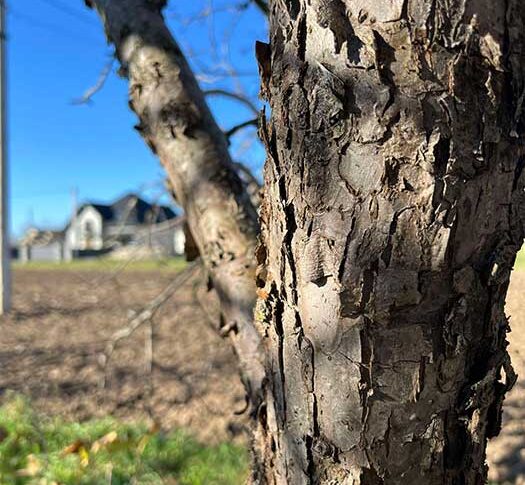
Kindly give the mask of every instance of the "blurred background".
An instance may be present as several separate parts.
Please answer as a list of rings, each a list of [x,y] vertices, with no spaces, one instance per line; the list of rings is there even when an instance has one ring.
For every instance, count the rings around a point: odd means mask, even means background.
[[[19,0],[7,3],[8,28],[9,146],[11,159],[12,235],[17,238],[30,226],[60,229],[68,222],[73,204],[91,200],[108,203],[129,192],[137,193],[151,200],[162,196],[164,173],[158,161],[133,129],[137,122],[127,103],[127,80],[119,78],[111,49],[107,44],[100,21],[92,10],[85,8],[83,1],[55,0]],[[255,39],[266,39],[266,18],[251,1],[206,0],[195,2],[170,2],[165,11],[166,21],[189,60],[204,90],[225,90],[245,97],[258,109],[258,73],[254,53]],[[231,138],[232,156],[246,165],[259,175],[265,153],[257,141],[255,126],[248,126]],[[222,95],[209,95],[208,102],[224,130],[254,118],[254,114],[247,104]]]

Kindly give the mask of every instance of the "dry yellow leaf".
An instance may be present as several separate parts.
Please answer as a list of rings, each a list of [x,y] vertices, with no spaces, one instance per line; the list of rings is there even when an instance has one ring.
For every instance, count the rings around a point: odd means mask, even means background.
[[[80,449],[80,448],[84,447],[84,443],[80,440],[77,440],[62,450],[62,454],[64,455],[78,453]]]
[[[118,437],[117,431],[113,431],[108,433],[99,439],[92,443],[91,450],[94,453],[96,453],[102,448],[116,441]]]
[[[80,459],[80,463],[82,467],[87,467],[89,464],[89,454],[85,447],[81,447],[78,452]]]

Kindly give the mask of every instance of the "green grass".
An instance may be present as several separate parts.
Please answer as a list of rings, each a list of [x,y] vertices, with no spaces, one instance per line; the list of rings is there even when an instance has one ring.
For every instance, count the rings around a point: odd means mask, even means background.
[[[16,396],[9,396],[0,408],[0,485],[114,485],[135,484],[152,485],[157,484],[176,485],[235,485],[244,483],[247,472],[247,453],[243,447],[227,443],[211,446],[205,446],[181,431],[174,431],[167,434],[150,430],[142,424],[125,424],[109,418],[82,423],[68,422],[58,418],[43,417],[34,412],[26,400]]]
[[[88,271],[116,271],[120,269],[127,271],[179,271],[185,268],[187,264],[184,258],[180,257],[166,259],[126,261],[121,261],[103,258],[80,260],[75,260],[68,262],[32,262],[24,263],[16,262],[12,265],[15,269],[44,270]]]

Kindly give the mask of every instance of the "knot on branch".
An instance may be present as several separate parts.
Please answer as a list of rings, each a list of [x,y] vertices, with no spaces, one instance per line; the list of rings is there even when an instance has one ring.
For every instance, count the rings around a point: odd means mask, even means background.
[[[164,107],[160,112],[160,121],[164,126],[169,127],[170,132],[172,137],[175,138],[180,134],[190,138],[201,123],[201,114],[198,108],[194,104],[186,102],[180,103],[171,102]]]

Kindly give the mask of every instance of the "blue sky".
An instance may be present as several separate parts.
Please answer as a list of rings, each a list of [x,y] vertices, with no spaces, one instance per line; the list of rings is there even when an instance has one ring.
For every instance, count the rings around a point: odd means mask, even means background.
[[[78,188],[80,202],[87,200],[108,201],[128,191],[140,192],[151,199],[159,198],[163,176],[162,167],[133,129],[137,119],[127,106],[127,82],[115,75],[116,65],[102,90],[95,95],[93,103],[86,105],[73,105],[72,101],[94,85],[111,56],[111,48],[107,45],[98,19],[94,13],[85,8],[82,0],[12,0],[8,4],[8,102],[11,221],[12,233],[17,236],[30,224],[43,227],[59,227],[64,224],[72,209],[72,188]],[[253,54],[255,39],[266,39],[265,19],[254,6],[238,11],[230,7],[241,0],[198,0],[191,2],[171,0],[165,13],[168,23],[185,52],[191,54],[190,61],[203,80],[203,88],[226,87],[241,89],[255,100],[258,87],[257,69]],[[265,155],[255,139],[253,130],[236,136],[232,144],[232,154],[258,172]],[[227,128],[254,116],[239,105],[219,98],[212,98],[210,104],[221,126]],[[234,81],[226,74],[231,65],[239,74]],[[216,12],[213,16],[203,15],[210,7]]]

